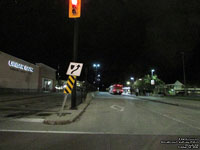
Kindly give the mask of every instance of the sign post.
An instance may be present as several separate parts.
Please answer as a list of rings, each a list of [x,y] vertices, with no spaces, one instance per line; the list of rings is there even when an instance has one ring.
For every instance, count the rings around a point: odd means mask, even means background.
[[[67,99],[68,95],[65,95],[64,100],[60,111],[59,114],[60,118],[61,117],[65,106],[66,104]]]
[[[61,109],[60,108],[59,116],[62,116],[63,111],[66,104],[67,98],[69,93],[70,94],[74,94],[72,93],[76,90],[74,88],[76,84],[76,77],[79,76],[80,76],[82,69],[83,65],[84,64],[80,63],[71,62],[69,66],[66,74],[69,75],[68,79],[66,83],[66,88],[64,90],[65,97],[64,98]],[[71,107],[72,109],[76,107],[76,101],[72,101],[75,99],[71,99]]]
[[[82,63],[71,62],[69,66],[66,74],[71,76],[72,77],[80,76],[83,65]],[[76,80],[74,80],[74,84],[71,98],[71,109],[76,109]]]
[[[64,98],[61,109],[59,113],[60,118],[61,117],[65,106],[66,104],[67,98],[69,93],[70,94],[71,94],[73,89],[74,84],[76,79],[76,76],[69,76],[69,77],[66,83],[66,88],[64,90],[65,97]]]

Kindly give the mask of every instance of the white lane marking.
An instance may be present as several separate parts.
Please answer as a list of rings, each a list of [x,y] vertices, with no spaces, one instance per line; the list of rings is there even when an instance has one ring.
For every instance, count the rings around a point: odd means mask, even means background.
[[[44,119],[34,118],[20,118],[18,119],[14,119],[11,121],[15,121],[28,122],[32,122],[43,123]]]
[[[150,110],[148,110],[154,113],[156,113],[162,116],[175,121],[183,124],[192,128],[200,130],[200,128],[187,123],[183,121],[178,119],[165,114],[164,114]]]
[[[117,105],[114,105],[110,106],[110,107],[119,111],[124,111],[124,107]]]
[[[113,134],[115,133],[107,132],[86,132],[72,131],[47,131],[49,130],[45,131],[39,130],[41,131],[33,130],[14,130],[4,129],[0,129],[0,132],[13,132],[28,133],[47,133],[52,134],[50,133],[55,134]]]

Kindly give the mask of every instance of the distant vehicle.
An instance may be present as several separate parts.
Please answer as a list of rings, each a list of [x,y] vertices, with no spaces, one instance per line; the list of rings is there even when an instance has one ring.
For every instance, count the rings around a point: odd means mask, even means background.
[[[114,94],[120,94],[120,96],[123,92],[123,85],[119,84],[113,84],[115,85],[111,85],[109,88],[109,93]]]
[[[123,87],[123,94],[126,95],[130,95],[131,93],[131,88],[129,87]]]

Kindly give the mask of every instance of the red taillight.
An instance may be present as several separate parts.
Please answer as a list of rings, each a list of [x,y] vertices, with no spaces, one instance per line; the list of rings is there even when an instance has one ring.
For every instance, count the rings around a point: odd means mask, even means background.
[[[122,85],[118,84],[117,84],[113,86],[116,87],[120,87],[121,89]]]

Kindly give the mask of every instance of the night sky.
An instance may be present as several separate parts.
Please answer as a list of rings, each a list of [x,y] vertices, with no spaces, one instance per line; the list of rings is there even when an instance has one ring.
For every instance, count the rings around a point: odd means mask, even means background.
[[[100,63],[101,67],[99,70],[102,76],[102,82],[107,86],[112,83],[123,82],[127,80],[132,76],[139,78],[151,73],[150,70],[154,68],[158,77],[167,83],[173,83],[177,80],[183,81],[182,60],[181,52],[185,52],[186,80],[188,84],[195,85],[200,85],[200,73],[199,69],[200,61],[200,0],[108,0],[82,0],[82,13],[79,22],[79,29],[78,62],[84,63],[84,68],[80,80],[85,80],[85,69],[88,68],[88,79],[90,80],[94,74],[93,63]],[[66,79],[65,73],[69,63],[73,57],[73,30],[74,20],[68,18],[68,1],[60,0],[0,0],[0,50],[7,53],[33,63],[41,62],[50,66],[56,69],[59,64],[60,66],[61,79]]]

